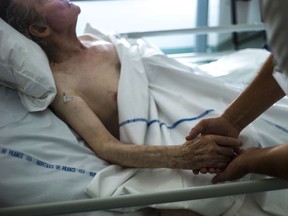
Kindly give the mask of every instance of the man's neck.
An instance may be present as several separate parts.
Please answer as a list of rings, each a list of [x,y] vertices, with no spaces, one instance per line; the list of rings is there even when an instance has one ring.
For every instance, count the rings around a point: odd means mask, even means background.
[[[50,62],[57,63],[61,63],[67,60],[85,50],[86,48],[81,42],[76,35],[72,37],[66,37],[68,36],[54,38],[48,41],[47,40],[47,44],[44,49],[47,55]]]

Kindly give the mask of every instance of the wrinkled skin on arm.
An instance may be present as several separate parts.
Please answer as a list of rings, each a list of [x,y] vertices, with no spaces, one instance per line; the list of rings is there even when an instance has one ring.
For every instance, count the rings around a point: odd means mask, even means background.
[[[233,150],[229,146],[239,146],[240,142],[231,138],[214,135],[203,136],[187,141],[181,145],[169,146],[153,146],[126,144],[121,142],[113,136],[111,134],[104,126],[99,119],[83,99],[75,92],[66,92],[70,95],[73,95],[73,99],[68,102],[64,102],[61,92],[61,88],[59,88],[57,96],[52,105],[57,115],[73,128],[89,145],[99,157],[111,163],[126,167],[151,168],[166,168],[191,169],[198,169],[202,167],[213,166],[213,167],[222,168],[226,166],[233,156]],[[216,144],[222,142],[223,146]]]

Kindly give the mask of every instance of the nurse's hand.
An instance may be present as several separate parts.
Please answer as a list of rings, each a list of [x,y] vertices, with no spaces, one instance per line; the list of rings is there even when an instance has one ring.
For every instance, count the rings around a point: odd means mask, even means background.
[[[258,149],[256,148],[251,148],[244,151],[244,150],[240,153],[238,157],[237,157],[230,163],[229,164],[224,171],[217,173],[217,175],[212,179],[212,183],[216,184],[215,183],[227,181],[233,181],[241,178],[247,174],[249,173],[249,161],[252,161],[254,157],[255,158],[257,157],[257,153]]]
[[[229,137],[238,138],[239,135],[241,131],[234,126],[231,122],[224,117],[222,116],[218,116],[220,117],[205,119],[201,121],[192,128],[190,132],[186,137],[186,140],[190,140],[194,139],[199,135],[204,135],[211,134],[225,136]]]

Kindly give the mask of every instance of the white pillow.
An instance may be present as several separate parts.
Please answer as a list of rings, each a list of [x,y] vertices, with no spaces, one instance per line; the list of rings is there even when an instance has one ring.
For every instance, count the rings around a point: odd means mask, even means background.
[[[56,92],[56,88],[54,80],[47,57],[41,48],[35,43],[18,32],[4,21],[0,18],[0,84],[17,90],[23,104],[29,111],[38,111],[46,109],[55,97]]]

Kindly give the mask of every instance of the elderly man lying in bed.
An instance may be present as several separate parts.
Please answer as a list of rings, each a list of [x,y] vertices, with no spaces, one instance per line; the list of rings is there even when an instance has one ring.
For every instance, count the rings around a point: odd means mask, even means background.
[[[98,40],[89,34],[77,38],[75,30],[80,8],[69,1],[57,0],[12,0],[6,2],[7,11],[1,17],[26,36],[38,42],[44,50],[48,56],[56,83],[58,93],[52,104],[53,109],[57,115],[79,133],[96,153],[100,157],[111,163],[126,167],[151,168],[175,168],[195,170],[204,167],[213,167],[221,169],[227,165],[233,157],[235,151],[241,144],[238,140],[226,137],[211,135],[203,136],[179,145],[165,146],[159,146],[155,142],[153,146],[129,144],[119,141],[119,128],[117,106],[117,91],[121,65],[114,46],[110,43]]]

